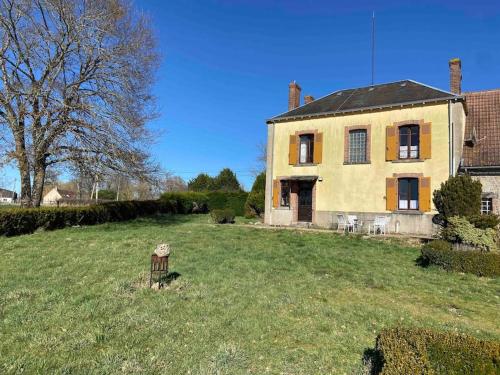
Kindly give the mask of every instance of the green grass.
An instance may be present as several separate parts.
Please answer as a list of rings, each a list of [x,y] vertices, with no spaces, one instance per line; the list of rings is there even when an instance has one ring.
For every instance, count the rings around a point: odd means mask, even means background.
[[[361,359],[366,348],[373,347],[376,335],[382,328],[400,325],[455,330],[486,339],[500,339],[500,280],[446,272],[437,268],[422,269],[414,264],[420,250],[398,244],[325,233],[308,233],[286,230],[268,230],[227,225],[209,225],[207,215],[150,218],[123,223],[60,230],[10,238],[0,238],[0,373],[71,373],[94,374],[125,373],[157,374],[349,374],[362,372]],[[151,250],[161,241],[172,244],[171,271],[181,275],[161,292],[144,288]]]

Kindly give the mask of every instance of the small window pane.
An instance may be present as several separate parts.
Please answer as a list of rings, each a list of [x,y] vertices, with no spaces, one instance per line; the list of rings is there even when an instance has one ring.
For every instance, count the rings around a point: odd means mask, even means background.
[[[418,210],[418,178],[402,178],[398,180],[398,206],[400,210]]]
[[[289,181],[281,181],[281,195],[280,206],[285,207],[289,207],[290,205],[290,188]]]
[[[366,162],[367,158],[366,158],[367,130],[354,130],[349,132],[349,163],[361,163]]]
[[[484,214],[490,214],[492,211],[492,198],[482,198],[481,205],[481,213]]]
[[[308,135],[300,135],[299,162],[302,163],[312,163],[313,161],[314,145],[314,136],[310,134],[306,134]]]

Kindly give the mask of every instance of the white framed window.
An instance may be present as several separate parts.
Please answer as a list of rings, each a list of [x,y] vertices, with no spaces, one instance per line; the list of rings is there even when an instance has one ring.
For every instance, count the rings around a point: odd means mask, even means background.
[[[492,213],[492,198],[482,198],[481,203],[481,213],[484,214],[488,214]]]

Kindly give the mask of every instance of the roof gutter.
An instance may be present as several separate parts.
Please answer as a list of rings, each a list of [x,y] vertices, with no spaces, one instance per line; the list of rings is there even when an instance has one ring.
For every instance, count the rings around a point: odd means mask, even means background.
[[[455,96],[451,97],[446,97],[434,99],[407,102],[391,104],[390,105],[374,106],[365,107],[347,110],[325,112],[305,115],[300,115],[275,118],[268,119],[266,122],[268,124],[278,122],[284,122],[288,121],[305,119],[314,118],[326,117],[340,115],[348,113],[354,113],[359,112],[379,110],[397,107],[411,106],[418,105],[423,105],[431,103],[444,102],[455,101],[453,102],[463,101],[465,100],[464,96]]]

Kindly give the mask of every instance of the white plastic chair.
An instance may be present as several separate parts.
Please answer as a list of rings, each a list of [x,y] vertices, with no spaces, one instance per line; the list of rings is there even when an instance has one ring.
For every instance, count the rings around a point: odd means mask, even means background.
[[[356,215],[347,215],[348,230],[349,229],[351,229],[352,232],[358,231],[360,227],[362,224],[362,222],[358,221],[358,219]]]
[[[376,216],[374,221],[373,224],[369,224],[369,233],[371,233],[371,229],[373,229],[373,234],[377,234],[377,230],[381,232],[380,233],[385,235],[386,233],[386,229],[389,219],[388,217],[384,216]]]
[[[345,232],[346,228],[349,231],[350,228],[353,228],[353,226],[348,222],[343,214],[337,214],[337,220],[338,224],[337,231],[339,231],[341,230]]]

